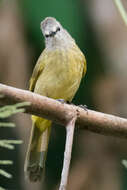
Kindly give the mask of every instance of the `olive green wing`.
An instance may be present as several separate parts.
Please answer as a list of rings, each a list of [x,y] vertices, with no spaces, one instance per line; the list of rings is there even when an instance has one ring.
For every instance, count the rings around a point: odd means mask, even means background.
[[[83,74],[82,76],[84,77],[86,73],[87,69],[87,64],[85,56],[83,54],[83,61],[84,65]]]
[[[86,73],[87,69],[87,64],[85,56],[81,51],[80,49],[80,54],[79,52],[80,58],[79,59],[81,64],[83,68],[82,78],[83,77],[84,77]]]
[[[45,58],[45,54],[43,51],[39,58],[35,66],[33,71],[32,76],[29,83],[29,90],[33,92],[37,81],[40,75],[43,71],[45,65],[45,61],[43,60],[45,60],[44,56]]]
[[[78,53],[78,57],[79,61],[81,64],[83,68],[82,78],[83,77],[84,77],[86,73],[87,69],[87,64],[85,56],[82,52],[78,46],[76,46],[76,52]]]

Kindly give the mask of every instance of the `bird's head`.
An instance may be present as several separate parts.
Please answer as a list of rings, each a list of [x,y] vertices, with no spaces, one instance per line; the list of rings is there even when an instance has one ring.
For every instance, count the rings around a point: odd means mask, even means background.
[[[51,38],[57,35],[58,35],[58,32],[59,34],[62,29],[62,28],[61,24],[54,18],[52,17],[48,17],[44,19],[41,23],[41,29],[43,34],[45,38]]]
[[[41,23],[41,29],[43,34],[45,38],[46,46],[49,47],[60,46],[64,46],[70,43],[69,42],[68,40],[70,40],[70,42],[74,41],[70,35],[62,26],[55,18],[51,17],[48,17],[44,19]]]

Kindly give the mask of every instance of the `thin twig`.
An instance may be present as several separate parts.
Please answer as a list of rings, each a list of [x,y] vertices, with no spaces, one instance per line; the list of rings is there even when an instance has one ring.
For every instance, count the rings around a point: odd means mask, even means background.
[[[122,18],[125,24],[127,25],[127,14],[125,9],[121,1],[122,0],[114,0],[116,6],[118,10],[119,11]]]
[[[74,117],[73,117],[67,125],[66,128],[66,142],[64,156],[63,168],[61,176],[61,181],[59,190],[66,190],[67,183],[68,179],[69,170],[71,158],[71,154],[72,150],[73,140],[75,125],[76,120],[77,116],[76,116]]]
[[[5,96],[2,97],[4,98],[0,98],[0,105],[4,105],[13,104],[21,102],[30,102],[30,106],[23,106],[21,107],[25,107],[25,112],[31,114],[32,114],[49,119],[64,126],[66,126],[70,120],[74,117],[74,113],[78,110],[78,116],[76,121],[76,125],[77,125],[79,129],[86,129],[93,132],[105,135],[108,135],[116,137],[127,138],[127,119],[122,118],[108,114],[106,114],[99,112],[87,109],[87,111],[77,106],[65,104],[66,103],[61,103],[53,99],[38,95],[29,91],[23,90],[0,84],[0,94]]]

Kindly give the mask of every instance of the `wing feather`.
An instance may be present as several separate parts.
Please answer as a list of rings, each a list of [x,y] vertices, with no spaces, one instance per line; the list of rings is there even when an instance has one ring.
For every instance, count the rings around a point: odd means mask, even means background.
[[[39,58],[35,66],[33,71],[32,76],[29,83],[29,90],[33,92],[37,81],[40,75],[43,71],[45,64],[44,53],[43,51]]]

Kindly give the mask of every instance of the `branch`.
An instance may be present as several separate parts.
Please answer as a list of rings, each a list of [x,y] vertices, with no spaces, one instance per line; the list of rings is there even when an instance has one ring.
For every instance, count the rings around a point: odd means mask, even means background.
[[[74,131],[76,119],[77,119],[77,115],[67,124],[66,129],[66,142],[64,155],[64,159],[63,168],[61,176],[61,181],[59,190],[66,190],[67,183],[69,171],[70,163],[71,159],[71,155],[73,142]]]
[[[93,132],[105,135],[109,135],[117,137],[126,138],[127,138],[127,119],[122,118],[115,116],[94,111],[88,109],[87,111],[86,111],[81,108],[77,106],[65,104],[66,103],[61,103],[53,99],[38,95],[29,91],[23,90],[0,84],[0,94],[4,96],[0,98],[0,103],[1,105],[12,104],[22,102],[29,102],[32,104],[31,105],[25,108],[25,112],[31,114],[33,114],[39,116],[44,117],[65,126],[69,123],[68,122],[72,120],[75,116],[77,113],[77,117],[76,124],[80,129],[86,129]]]
[[[121,1],[122,0],[114,0],[114,2],[123,20],[126,25],[127,25],[127,14],[123,5]]]

